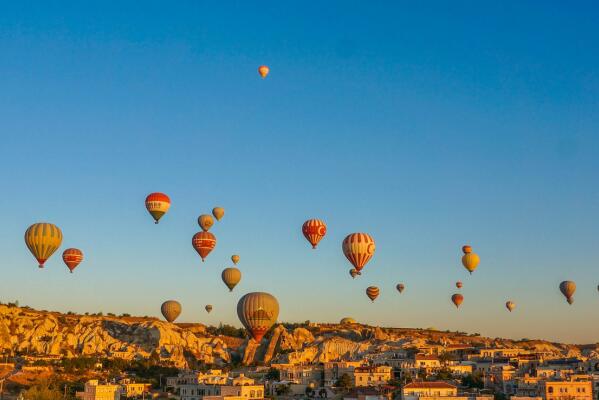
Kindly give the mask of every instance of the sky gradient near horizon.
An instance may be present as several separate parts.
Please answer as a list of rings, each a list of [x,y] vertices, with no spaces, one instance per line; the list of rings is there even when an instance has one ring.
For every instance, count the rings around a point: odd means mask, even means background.
[[[579,343],[599,341],[599,47],[598,3],[514,2],[495,3],[331,2],[247,3],[179,2],[175,5],[156,2],[3,3],[0,7],[0,180],[1,184],[0,301],[15,301],[40,309],[159,315],[160,303],[175,298],[184,305],[180,322],[227,323],[238,325],[234,304],[248,291],[268,291],[280,299],[280,321],[336,321],[345,316],[381,326],[432,327],[513,338],[541,338]],[[25,229],[37,220],[56,223],[64,233],[63,246],[41,271],[22,240]],[[345,234],[366,231],[377,240],[377,252],[360,278],[352,280],[340,246]],[[226,208],[226,216],[212,228],[219,244],[203,264],[191,246],[197,216],[219,204]],[[166,192],[173,202],[169,212],[156,227],[144,208],[144,196],[153,191]],[[311,217],[325,219],[329,233],[314,252],[301,235],[301,223]],[[230,294],[219,278],[232,253],[241,254],[242,283]],[[67,247],[81,247],[87,259],[71,276],[59,256]],[[460,264],[461,245],[469,243],[481,257],[480,267],[471,277]],[[558,291],[558,283],[566,278],[578,282],[574,305],[569,306]],[[450,302],[456,280],[463,280],[465,301],[458,312]],[[363,293],[368,285],[379,285],[382,294],[373,305]],[[271,74],[263,81],[256,72],[260,64],[270,65]],[[503,306],[509,298],[518,305],[511,315]],[[400,296],[394,288],[399,281],[407,286]],[[210,316],[202,309],[208,302],[215,306]]]

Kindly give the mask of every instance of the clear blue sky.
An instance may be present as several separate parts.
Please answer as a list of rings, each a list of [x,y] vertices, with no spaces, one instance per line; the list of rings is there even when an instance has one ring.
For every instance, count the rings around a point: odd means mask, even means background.
[[[462,330],[503,337],[537,337],[574,342],[598,342],[599,272],[599,6],[592,1],[569,5],[562,2],[434,2],[418,5],[413,2],[312,2],[217,3],[192,1],[173,4],[145,2],[3,3],[0,7],[0,210],[0,299],[47,309],[159,315],[160,302],[173,297],[183,303],[182,321],[238,323],[234,306],[246,291],[265,290],[279,297],[282,321],[335,321],[347,315],[371,324]],[[22,241],[25,229],[37,220],[55,222],[64,232],[63,247],[81,247],[87,259],[71,276],[57,253],[41,272]],[[352,281],[340,245],[345,234],[357,231],[370,232],[377,242],[377,251],[361,278]],[[203,264],[189,243],[197,228],[196,217],[216,205],[226,207],[226,217],[212,229],[219,245]],[[144,197],[153,190],[168,193],[174,205],[157,227],[144,209]],[[330,232],[315,252],[301,236],[301,223],[312,216],[326,220]],[[241,255],[242,281],[231,295],[219,279],[233,252]],[[483,261],[471,278],[460,264],[460,247],[469,242]],[[556,286],[566,278],[578,282],[575,305],[567,306]],[[464,305],[457,312],[448,301],[457,279],[464,281]],[[381,297],[372,305],[363,292],[372,283],[381,287]],[[260,80],[256,70],[261,63],[271,66],[269,78]],[[518,308],[510,315],[503,306],[511,298]],[[404,281],[407,290],[399,296],[393,286]],[[202,309],[207,302],[215,306],[209,317]]]

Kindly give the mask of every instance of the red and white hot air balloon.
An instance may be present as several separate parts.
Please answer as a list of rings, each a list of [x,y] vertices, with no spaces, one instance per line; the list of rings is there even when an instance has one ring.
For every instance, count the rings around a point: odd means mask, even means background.
[[[195,233],[192,239],[192,244],[194,248],[198,253],[203,262],[208,255],[216,246],[216,237],[212,233],[205,231]]]
[[[171,204],[170,198],[166,194],[158,192],[149,194],[146,198],[145,203],[147,210],[151,215],[154,219],[157,225],[159,221],[163,216],[169,209]]]
[[[369,234],[363,233],[352,233],[345,238],[342,243],[342,249],[344,254],[357,271],[360,272],[373,256],[376,248],[375,242]]]
[[[305,222],[302,227],[302,232],[304,236],[310,243],[315,250],[317,245],[322,239],[326,235],[327,227],[325,223],[321,220],[317,219],[310,219]]]
[[[64,262],[69,269],[72,274],[74,270],[80,263],[83,259],[83,254],[81,250],[74,248],[68,248],[63,252],[62,257]]]

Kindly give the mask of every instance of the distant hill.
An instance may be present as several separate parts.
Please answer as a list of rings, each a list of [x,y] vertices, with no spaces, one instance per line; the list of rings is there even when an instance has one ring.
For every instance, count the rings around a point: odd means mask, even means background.
[[[520,347],[567,356],[574,356],[596,352],[597,345],[568,345],[537,340],[517,341],[506,339],[495,339],[453,332],[444,332],[428,329],[383,328],[357,324],[344,325],[336,324],[283,324],[275,326],[260,344],[248,339],[215,334],[216,330],[200,324],[173,324],[148,317],[81,315],[36,310],[12,305],[0,305],[0,352],[40,357],[60,358],[65,357],[96,356],[102,358],[120,358],[129,360],[154,357],[174,366],[185,367],[193,360],[208,364],[223,365],[233,362],[251,363],[292,362],[314,363],[354,358],[403,350],[414,352],[428,347],[447,348],[458,345],[477,347]]]

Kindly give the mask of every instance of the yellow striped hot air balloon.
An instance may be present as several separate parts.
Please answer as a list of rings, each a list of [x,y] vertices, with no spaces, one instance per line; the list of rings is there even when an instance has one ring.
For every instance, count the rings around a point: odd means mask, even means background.
[[[342,249],[344,254],[357,271],[360,272],[373,256],[376,248],[374,240],[369,234],[363,233],[352,233],[345,238],[342,243]]]
[[[164,302],[161,306],[161,312],[165,319],[170,323],[171,323],[177,319],[181,312],[182,308],[180,303],[174,300],[169,300]]]
[[[315,250],[320,241],[326,234],[327,229],[326,225],[322,220],[316,219],[310,219],[305,222],[302,227],[302,232],[304,236],[309,242],[312,246]]]
[[[269,293],[259,292],[254,292],[244,295],[239,301],[237,307],[237,313],[241,322],[256,342],[260,342],[265,334],[277,320],[279,312],[279,305],[277,299]]]
[[[241,274],[240,270],[234,267],[226,268],[222,271],[221,277],[226,286],[227,286],[231,292],[235,286],[240,282],[241,278]]]
[[[372,302],[379,296],[380,291],[378,287],[374,286],[371,286],[366,289],[366,293]]]
[[[56,225],[49,223],[35,223],[28,228],[24,236],[25,242],[30,251],[37,260],[39,264],[39,268],[43,268],[46,261],[61,245],[63,236],[61,230]]]

